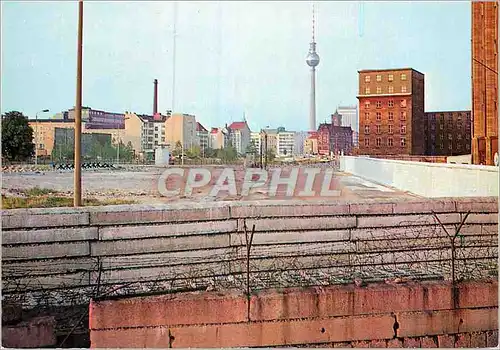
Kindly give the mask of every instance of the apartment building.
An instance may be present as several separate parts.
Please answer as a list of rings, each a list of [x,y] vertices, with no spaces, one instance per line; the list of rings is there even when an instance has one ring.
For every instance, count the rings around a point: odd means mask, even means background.
[[[278,156],[287,156],[289,157],[295,154],[295,131],[287,131],[284,127],[279,127],[277,135],[277,142],[276,147]]]
[[[166,119],[165,124],[165,139],[166,143],[170,145],[171,151],[179,141],[183,145],[184,149],[189,149],[196,145],[199,145],[199,141],[197,137],[197,125],[195,116],[186,114],[175,113]]]
[[[341,126],[350,127],[353,131],[353,146],[357,148],[358,146],[359,125],[358,108],[357,106],[338,106],[337,111],[342,117],[342,122]]]
[[[258,155],[260,155],[261,139],[261,132],[251,132],[250,137],[250,142],[253,143],[256,150]]]
[[[473,121],[472,130],[472,160],[474,164],[495,165],[495,156],[498,160],[498,35],[498,1],[488,2],[471,1],[472,23],[472,116]]]
[[[426,150],[425,154],[431,156],[450,156],[471,154],[471,111],[443,111],[439,112],[425,112],[424,137],[426,146]]]
[[[304,154],[307,155],[317,155],[318,153],[318,138],[319,136],[317,131],[308,132],[309,136],[305,139],[304,144]]]
[[[359,121],[359,153],[367,155],[423,155],[425,151],[424,126],[425,122],[424,115],[424,74],[410,68],[401,69],[365,70],[359,71],[359,93],[358,97],[360,114]]]
[[[267,150],[270,151],[274,152],[274,154],[277,154],[278,131],[278,129],[273,129],[267,128],[261,130],[261,133],[267,137]]]
[[[56,128],[74,128],[74,121],[70,120],[59,119],[40,119],[36,120],[29,120],[29,125],[33,130],[33,141],[36,147],[36,154],[40,157],[46,157],[51,156],[55,141],[55,132]],[[82,132],[84,132],[84,124],[82,127]]]
[[[294,155],[301,156],[305,154],[304,147],[305,140],[307,139],[308,135],[308,133],[304,131],[300,131],[295,133],[294,138]]]
[[[226,147],[230,144],[231,140],[231,136],[230,129],[226,126],[221,128],[213,127],[209,135],[209,147],[213,149],[221,149]]]
[[[125,127],[123,131],[118,133],[118,139],[125,144],[131,143],[137,156],[142,157],[153,157],[156,148],[166,144],[166,121],[169,116],[160,115],[152,116],[126,112],[125,117]]]
[[[246,121],[242,121],[240,122],[235,122],[231,123],[229,127],[230,133],[231,142],[233,146],[236,150],[238,154],[245,154],[248,146],[250,142],[250,137],[251,131]]]
[[[196,124],[196,128],[197,136],[199,143],[199,145],[202,151],[206,151],[206,150],[209,146],[209,135],[207,130],[201,123],[197,122]]]

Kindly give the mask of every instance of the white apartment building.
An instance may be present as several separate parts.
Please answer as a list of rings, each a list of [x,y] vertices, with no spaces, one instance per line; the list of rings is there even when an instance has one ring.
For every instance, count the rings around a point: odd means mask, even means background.
[[[282,128],[278,128],[277,139],[277,143],[276,147],[278,156],[286,156],[290,157],[290,156],[294,155],[295,151],[294,152],[295,144],[295,131],[287,131]]]
[[[304,146],[305,142],[309,135],[308,132],[304,131],[299,131],[301,132],[296,132],[294,136],[294,155],[301,156],[305,154]]]
[[[257,153],[258,154],[260,155],[261,139],[261,133],[259,132],[251,132],[250,137],[251,143],[252,141],[254,145]]]
[[[230,137],[232,145],[234,146],[238,154],[245,154],[248,146],[250,142],[250,137],[251,131],[246,121],[240,122],[233,122],[228,128],[230,132]]]
[[[359,123],[358,108],[355,104],[352,106],[339,106],[337,109],[338,114],[342,115],[342,126],[350,126],[353,131],[353,141],[354,147],[357,147],[358,145]]]

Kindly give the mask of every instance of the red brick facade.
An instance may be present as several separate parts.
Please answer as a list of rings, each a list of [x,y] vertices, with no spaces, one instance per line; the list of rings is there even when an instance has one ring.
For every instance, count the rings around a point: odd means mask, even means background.
[[[471,111],[450,111],[448,112],[429,112],[425,113],[424,135],[426,148],[425,154],[431,156],[451,156],[469,154],[471,153]]]
[[[407,69],[383,70],[371,70],[359,71],[359,123],[360,127],[359,134],[359,153],[367,155],[423,155],[425,151],[424,128],[424,75],[412,69]]]
[[[347,127],[339,126],[340,119],[334,119],[334,115],[332,115],[332,124],[322,123],[318,129],[318,154],[323,155],[330,155],[331,153],[348,155],[352,154],[353,148],[353,132],[351,127]]]
[[[494,156],[498,151],[498,2],[477,2],[473,1],[471,5],[472,13],[472,115],[473,122],[472,131],[472,146],[473,164],[494,165]]]

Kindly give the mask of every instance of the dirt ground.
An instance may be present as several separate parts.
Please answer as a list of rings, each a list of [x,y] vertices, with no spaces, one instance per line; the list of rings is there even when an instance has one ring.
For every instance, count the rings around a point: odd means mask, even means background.
[[[251,188],[247,196],[241,195],[246,169],[241,166],[229,168],[229,174],[235,173],[236,195],[222,190],[215,196],[209,195],[226,167],[214,166],[204,166],[211,173],[211,179],[208,185],[200,188],[194,188],[191,195],[186,196],[184,192],[188,171],[196,167],[184,167],[184,177],[176,176],[170,176],[165,184],[168,190],[180,190],[178,195],[168,197],[160,195],[158,184],[162,173],[169,168],[150,166],[132,166],[117,170],[82,170],[82,192],[85,197],[103,198],[120,198],[148,204],[176,202],[194,202],[229,200],[299,199],[303,200],[314,199],[356,200],[365,198],[374,199],[385,199],[399,197],[415,199],[414,195],[376,184],[342,172],[334,172],[328,189],[340,191],[335,195],[320,196],[326,168],[321,167],[312,187],[316,194],[308,197],[297,195],[305,186],[307,176],[304,168],[297,169],[298,175],[294,195],[290,196],[286,194],[287,187],[283,185],[278,186],[275,197],[269,194],[266,187]],[[9,196],[18,194],[20,190],[36,187],[54,189],[69,196],[72,195],[74,173],[70,171],[43,171],[41,172],[11,173],[2,173],[2,194]],[[282,169],[281,178],[286,178],[289,174],[291,167]],[[270,169],[268,173],[268,184],[274,170]],[[195,181],[201,180],[199,175]],[[253,181],[258,180],[254,176]]]

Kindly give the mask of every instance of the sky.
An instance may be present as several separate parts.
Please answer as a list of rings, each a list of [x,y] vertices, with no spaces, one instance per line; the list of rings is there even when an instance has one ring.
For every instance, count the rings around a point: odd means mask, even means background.
[[[310,87],[310,71],[305,61],[311,39],[312,2],[230,2],[153,2],[85,1],[84,7],[83,82],[83,105],[95,109],[117,112],[131,111],[142,114],[153,114],[153,80],[158,79],[159,111],[163,113],[174,105],[174,112],[193,114],[207,128],[220,126],[246,117],[251,129],[283,126],[289,130],[307,130]],[[317,123],[325,122],[339,105],[357,105],[358,70],[411,67],[425,74],[425,111],[471,109],[471,30],[470,1],[415,2],[373,2],[315,1],[317,51],[320,57],[316,80]],[[47,117],[74,106],[76,94],[76,68],[78,4],[72,1],[40,2],[1,1],[1,112],[17,110],[32,118],[39,110],[50,109],[50,113],[41,113],[38,117]],[[176,9],[175,91],[173,87],[174,9]]]

